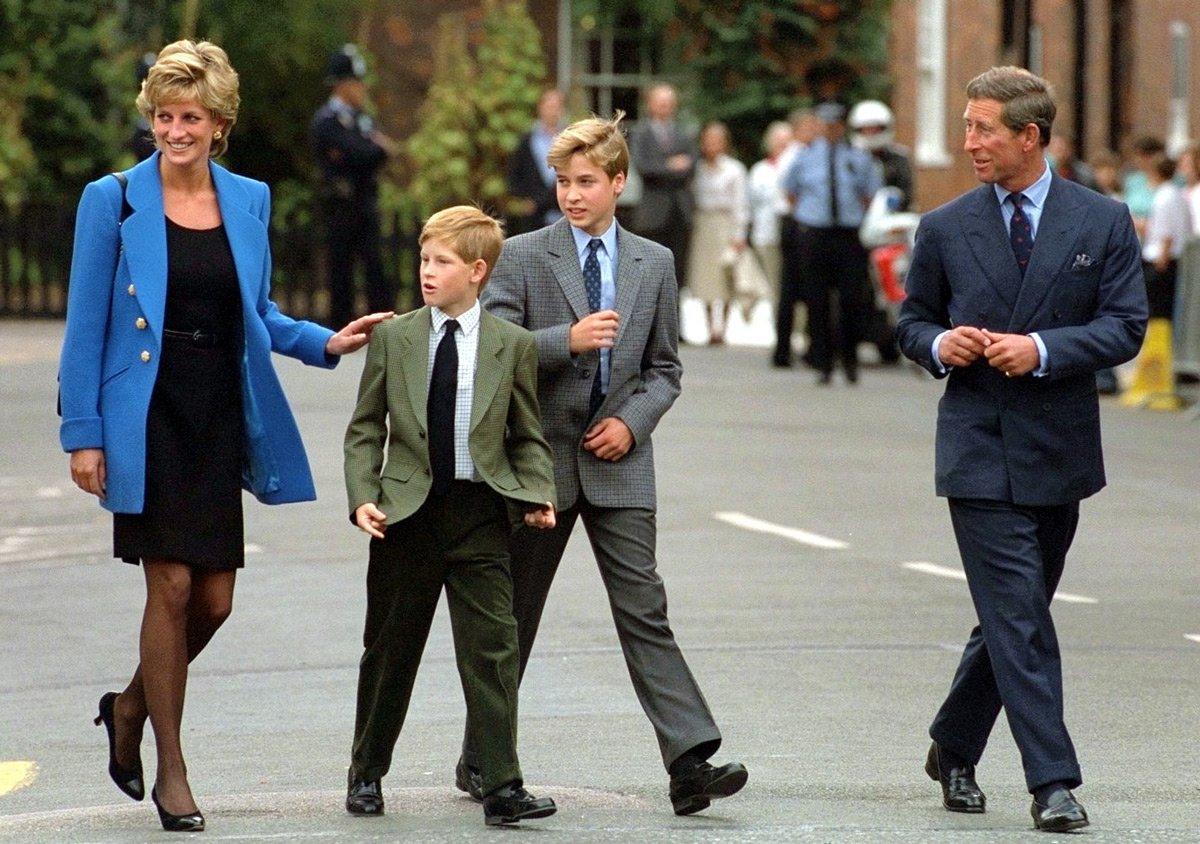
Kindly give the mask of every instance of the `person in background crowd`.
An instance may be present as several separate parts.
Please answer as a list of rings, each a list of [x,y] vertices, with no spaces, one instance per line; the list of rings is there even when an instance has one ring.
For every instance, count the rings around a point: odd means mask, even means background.
[[[394,294],[384,274],[380,248],[380,216],[378,206],[378,173],[390,156],[398,154],[401,147],[378,130],[372,118],[364,111],[367,101],[366,64],[355,46],[349,43],[331,55],[327,67],[326,83],[332,87],[330,99],[314,114],[311,130],[314,157],[321,177],[317,196],[327,243],[327,288],[330,298],[330,326],[346,324],[354,307],[355,263],[362,263],[368,303],[372,311],[386,311],[394,305]]]
[[[1074,142],[1072,139],[1056,133],[1051,139],[1047,149],[1047,157],[1055,174],[1094,190],[1098,190],[1094,173],[1088,165],[1077,158]]]
[[[137,161],[143,161],[150,157],[157,149],[150,121],[139,112],[135,125],[128,142],[128,148],[134,155]],[[137,84],[139,89],[146,79],[152,66],[156,60],[156,55],[152,53],[145,53],[139,60],[136,71]]]
[[[695,142],[676,121],[678,101],[675,89],[667,84],[657,84],[647,92],[646,103],[649,119],[642,121],[629,137],[633,164],[642,181],[642,194],[634,213],[634,228],[640,234],[670,249],[674,258],[678,284],[682,287],[689,283],[686,273],[693,209],[692,183],[697,155]]]
[[[1149,184],[1149,171],[1156,156],[1165,154],[1165,145],[1159,138],[1152,136],[1143,136],[1134,140],[1131,144],[1133,167],[1125,176],[1123,186],[1124,199],[1134,220],[1135,229],[1140,239],[1144,236],[1146,221],[1150,211],[1153,198],[1153,191]]]
[[[1178,163],[1178,172],[1185,184],[1184,192],[1188,205],[1192,227],[1192,232],[1194,236],[1200,237],[1200,143],[1190,142],[1181,153]]]
[[[1188,204],[1183,192],[1173,181],[1176,170],[1176,164],[1164,154],[1160,153],[1151,160],[1146,172],[1153,195],[1142,243],[1146,290],[1149,302],[1151,318],[1173,319],[1178,263],[1186,243],[1192,232],[1192,226]]]
[[[1124,198],[1121,174],[1122,162],[1119,156],[1110,150],[1103,150],[1092,158],[1090,165],[1095,183],[1094,189],[1110,198],[1123,202]]]
[[[803,271],[808,277],[808,322],[811,339],[811,364],[819,372],[818,383],[827,386],[832,380],[835,337],[847,381],[853,385],[858,379],[857,341],[861,335],[864,310],[863,293],[869,289],[868,255],[858,236],[867,205],[883,184],[876,163],[869,155],[846,142],[846,109],[841,103],[829,102],[819,105],[814,112],[823,122],[823,135],[814,140],[806,150],[797,155],[783,181],[783,189],[794,200],[794,216],[799,225]],[[833,318],[832,299],[836,290],[838,302],[837,319]]]
[[[776,344],[772,360],[774,367],[786,368],[792,366],[792,337],[795,326],[795,307],[804,300],[802,284],[805,268],[802,253],[803,245],[798,224],[791,211],[791,200],[784,191],[785,210],[780,217],[780,234],[781,270],[779,278],[779,294],[776,315]],[[789,171],[796,155],[808,147],[821,131],[821,124],[810,108],[800,108],[790,113],[788,119],[792,132],[792,139],[780,154],[777,164],[781,192],[783,179]],[[811,341],[804,356],[807,361],[811,354]]]
[[[728,281],[731,252],[735,256],[745,250],[749,217],[746,167],[728,155],[729,141],[728,128],[721,122],[711,122],[703,128],[700,138],[701,159],[696,169],[693,183],[695,214],[687,275],[692,295],[706,304],[709,310],[710,342],[715,345],[723,343],[730,299],[733,292]]]
[[[780,240],[781,219],[788,211],[787,199],[781,188],[780,160],[783,152],[792,140],[792,129],[785,121],[775,121],[767,127],[763,140],[766,157],[753,165],[748,174],[747,193],[750,210],[750,222],[749,243],[762,267],[771,287],[771,302],[778,302],[782,261]]]
[[[532,231],[557,221],[562,215],[557,206],[554,171],[545,160],[552,140],[561,128],[564,112],[564,96],[557,88],[548,88],[542,93],[537,105],[537,120],[530,131],[524,135],[510,158],[507,174],[507,187],[509,195],[514,199],[517,213],[510,235]]]
[[[883,184],[900,190],[902,194],[902,206],[895,211],[912,210],[915,199],[913,170],[909,150],[894,142],[894,117],[890,108],[881,101],[867,100],[857,103],[850,112],[849,126],[853,133],[852,142],[857,148],[865,150],[871,154],[881,166]]]

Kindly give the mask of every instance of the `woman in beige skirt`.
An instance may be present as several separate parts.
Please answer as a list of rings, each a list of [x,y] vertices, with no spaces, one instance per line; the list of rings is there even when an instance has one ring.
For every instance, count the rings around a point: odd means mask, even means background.
[[[687,277],[691,295],[705,303],[709,312],[711,343],[723,343],[729,301],[733,294],[730,283],[730,259],[745,250],[749,211],[747,192],[747,172],[745,166],[728,155],[729,135],[727,127],[718,121],[705,124],[700,137],[700,158],[693,183],[696,209],[693,226]]]

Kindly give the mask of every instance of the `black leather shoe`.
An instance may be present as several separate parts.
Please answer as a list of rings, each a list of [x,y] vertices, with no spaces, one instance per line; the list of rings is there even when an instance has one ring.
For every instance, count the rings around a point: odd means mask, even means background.
[[[482,779],[480,772],[472,768],[460,757],[457,764],[455,774],[455,784],[457,789],[468,794],[475,802],[483,802]]]
[[[143,773],[140,759],[135,768],[127,769],[119,765],[116,759],[115,736],[114,704],[119,692],[108,692],[100,698],[98,706],[99,714],[94,720],[95,725],[104,724],[107,733],[109,749],[108,773],[119,789],[134,800],[141,801],[145,796]]]
[[[483,800],[483,807],[485,824],[491,826],[517,823],[522,820],[550,817],[558,810],[552,798],[536,798],[519,785],[510,783],[488,794]]]
[[[975,769],[972,764],[959,767],[948,767],[942,764],[940,749],[937,743],[932,742],[924,769],[931,779],[940,782],[943,794],[943,805],[948,811],[964,813],[985,813],[986,798],[975,781]]]
[[[675,814],[680,816],[689,815],[709,807],[712,800],[730,796],[741,790],[748,780],[748,772],[742,764],[734,762],[716,768],[706,762],[702,762],[690,771],[671,777],[669,793]]]
[[[349,813],[357,815],[382,815],[384,811],[384,803],[382,795],[380,780],[367,781],[356,779],[352,773],[349,782],[346,803],[346,808]]]
[[[1043,805],[1034,800],[1031,806],[1031,813],[1037,830],[1052,832],[1068,832],[1086,827],[1090,823],[1086,812],[1082,806],[1068,789],[1063,788],[1053,793],[1047,800],[1047,805]]]
[[[164,831],[173,832],[199,832],[205,830],[205,820],[202,814],[198,811],[181,815],[174,815],[167,812],[158,801],[156,790],[152,789],[151,795],[152,801],[156,808]]]

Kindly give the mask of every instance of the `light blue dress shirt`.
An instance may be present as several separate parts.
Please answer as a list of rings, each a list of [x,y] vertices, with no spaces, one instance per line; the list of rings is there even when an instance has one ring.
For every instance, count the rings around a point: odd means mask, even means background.
[[[1051,170],[1047,164],[1041,176],[1022,193],[1022,208],[1030,222],[1031,229],[1035,244],[1041,216],[1052,180]],[[1011,223],[1015,210],[1012,204],[1006,200],[1011,193],[997,184],[992,184],[998,201],[1006,230],[1011,231]],[[1040,336],[1036,332],[1029,335],[1034,341],[1039,353],[1039,366],[1031,374],[1035,377],[1045,376],[1049,370],[1048,352]],[[950,331],[945,331],[935,337],[932,348],[933,361],[945,372],[947,368],[941,361],[939,355],[940,341]]]
[[[605,233],[599,236],[602,245],[596,252],[601,274],[601,295],[600,310],[609,310],[615,307],[616,292],[615,271],[617,264],[617,225],[614,219]],[[579,259],[581,270],[587,258],[589,244],[593,236],[573,225],[571,228]],[[607,395],[609,386],[611,349],[601,348],[600,353],[601,379],[602,392]]]
[[[879,170],[870,154],[841,141],[837,146],[836,153],[838,212],[838,220],[830,220],[829,154],[830,142],[824,137],[817,139],[795,155],[790,166],[781,183],[783,190],[796,198],[794,217],[802,225],[821,228],[836,227],[857,228],[861,225],[867,205],[882,186]]]

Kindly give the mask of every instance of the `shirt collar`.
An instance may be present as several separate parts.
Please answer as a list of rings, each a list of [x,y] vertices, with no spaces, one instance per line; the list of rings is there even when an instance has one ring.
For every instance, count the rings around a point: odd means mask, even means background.
[[[1025,190],[1021,192],[1027,201],[1040,210],[1044,205],[1052,180],[1051,168],[1046,164],[1041,176]],[[1012,192],[1003,188],[998,184],[994,184],[995,195],[1002,206]]]
[[[617,236],[617,224],[615,216],[610,226],[599,238],[602,242],[606,254],[610,259],[616,254]],[[570,226],[580,260],[586,259],[588,245],[594,237],[578,227]]]
[[[340,97],[336,95],[331,95],[328,101],[330,108],[338,112],[353,113],[354,109]]]
[[[470,309],[456,318],[464,337],[469,337],[478,326],[481,318],[481,305],[477,299]],[[451,317],[435,305],[431,310],[432,330],[435,335],[441,333],[442,327]]]

